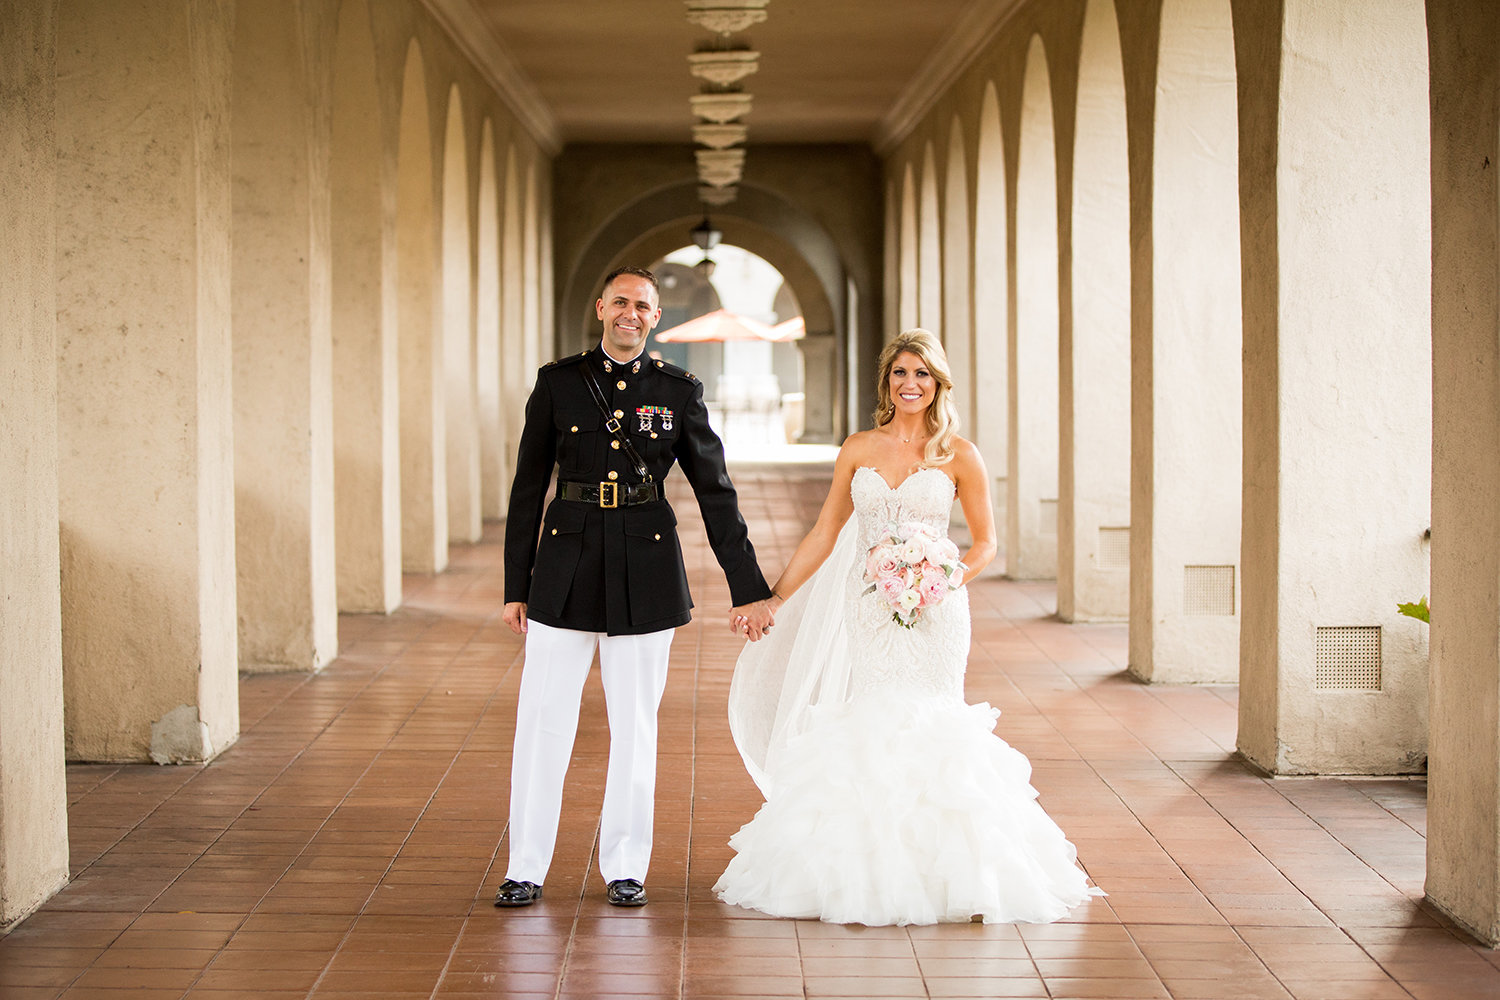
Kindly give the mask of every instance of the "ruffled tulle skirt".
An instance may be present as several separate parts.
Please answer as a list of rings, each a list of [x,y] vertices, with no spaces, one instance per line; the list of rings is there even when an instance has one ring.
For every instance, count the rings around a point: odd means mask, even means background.
[[[981,918],[986,922],[1047,922],[1059,919],[1092,894],[1071,843],[1037,803],[1027,758],[992,732],[999,712],[986,704],[969,705],[954,697],[909,698],[880,692],[816,710],[806,730],[788,744],[775,764],[771,799],[729,841],[736,855],[713,889],[724,901],[778,916],[870,925],[925,924]]]

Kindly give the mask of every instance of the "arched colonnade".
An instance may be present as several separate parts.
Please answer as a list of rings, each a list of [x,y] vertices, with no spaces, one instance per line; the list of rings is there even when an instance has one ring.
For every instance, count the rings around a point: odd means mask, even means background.
[[[205,762],[238,739],[240,672],[318,669],[336,656],[339,610],[390,612],[401,603],[401,573],[441,571],[451,542],[477,541],[483,518],[503,515],[508,462],[550,307],[548,165],[556,147],[422,5],[343,0],[171,4],[50,0],[0,7],[0,62],[9,99],[3,108],[6,272],[27,275],[5,306],[6,429],[3,660],[0,664],[0,926],[22,917],[67,880],[64,760]]]
[[[1006,571],[1017,578],[1056,577],[1063,619],[1129,621],[1129,671],[1143,681],[1239,682],[1241,755],[1268,774],[1429,772],[1428,897],[1487,941],[1500,940],[1500,572],[1500,400],[1496,386],[1496,70],[1475,53],[1496,51],[1497,15],[1472,4],[1209,0],[1078,1],[1021,6],[886,151],[887,224],[887,337],[914,321],[940,332],[960,367],[961,410],[990,467]],[[1395,609],[1432,591],[1432,629]]]

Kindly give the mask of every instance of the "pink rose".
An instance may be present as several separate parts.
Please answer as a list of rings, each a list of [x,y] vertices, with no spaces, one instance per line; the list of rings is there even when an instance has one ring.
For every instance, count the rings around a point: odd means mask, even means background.
[[[924,574],[921,578],[918,589],[924,607],[934,605],[942,601],[950,588],[948,577],[939,574]]]
[[[907,587],[898,575],[883,576],[877,583],[878,591],[887,603],[894,605]]]

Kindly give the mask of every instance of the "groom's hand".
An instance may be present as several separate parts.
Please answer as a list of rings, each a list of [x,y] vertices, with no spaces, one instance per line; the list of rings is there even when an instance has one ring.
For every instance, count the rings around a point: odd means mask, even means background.
[[[504,605],[502,613],[502,619],[516,635],[527,633],[527,604],[523,602],[509,602]]]
[[[761,600],[744,605],[733,607],[730,611],[730,630],[739,634],[744,634],[751,642],[758,641],[771,628],[774,618],[768,600]]]

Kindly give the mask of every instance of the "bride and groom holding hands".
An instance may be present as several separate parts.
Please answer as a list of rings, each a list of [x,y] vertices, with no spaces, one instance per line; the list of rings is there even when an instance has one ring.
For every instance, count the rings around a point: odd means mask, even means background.
[[[509,865],[494,904],[519,908],[540,898],[556,840],[563,784],[577,728],[582,689],[597,647],[611,738],[597,855],[608,901],[615,906],[644,906],[652,837],[658,708],[664,691],[673,629],[689,621],[691,604],[673,515],[660,486],[675,461],[692,486],[731,595],[730,627],[750,640],[736,667],[730,698],[730,729],[766,804],[729,842],[737,853],[713,889],[723,901],[777,915],[876,925],[968,920],[1041,922],[1058,919],[1093,893],[1067,839],[1036,802],[1027,759],[992,732],[999,711],[963,701],[963,679],[969,645],[968,583],[993,556],[995,537],[986,472],[975,445],[958,436],[951,375],[939,340],[923,329],[902,333],[880,355],[875,428],[850,435],[838,454],[828,499],[773,588],[763,578],[696,378],[644,353],[647,335],[661,318],[657,281],[648,271],[624,267],[608,276],[595,309],[604,329],[599,346],[540,369],[518,446],[505,540],[505,623],[526,637],[512,766]],[[946,532],[955,497],[962,507],[974,541],[961,558]],[[555,467],[558,487],[550,505],[546,493]]]

